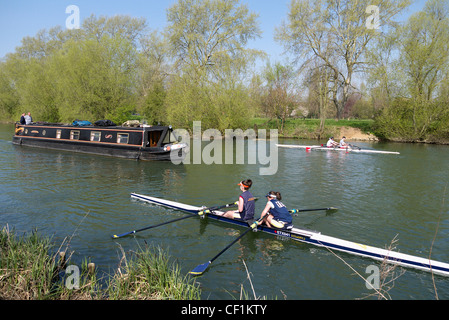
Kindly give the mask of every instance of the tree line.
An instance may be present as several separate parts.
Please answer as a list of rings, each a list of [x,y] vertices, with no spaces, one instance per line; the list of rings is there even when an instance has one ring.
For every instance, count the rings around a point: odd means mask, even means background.
[[[275,29],[275,38],[293,60],[268,62],[266,52],[249,48],[251,41],[262,36],[258,14],[249,10],[240,0],[179,0],[167,9],[167,27],[160,31],[150,30],[145,19],[127,16],[101,17],[91,16],[85,19],[80,29],[68,30],[57,27],[39,32],[33,37],[25,37],[19,47],[0,61],[0,120],[16,121],[22,112],[32,112],[34,120],[53,122],[71,122],[76,119],[94,120],[108,119],[121,123],[137,113],[151,124],[171,124],[176,127],[191,128],[194,120],[202,120],[202,126],[222,130],[248,127],[255,116],[277,119],[281,131],[286,119],[292,116],[322,118],[321,131],[327,118],[374,118],[376,134],[384,138],[415,141],[449,139],[449,4],[443,0],[428,0],[423,10],[414,14],[405,22],[398,23],[399,16],[410,6],[409,0],[292,0],[283,23]],[[377,19],[378,26],[371,28],[369,19]],[[367,8],[378,9],[371,13]]]

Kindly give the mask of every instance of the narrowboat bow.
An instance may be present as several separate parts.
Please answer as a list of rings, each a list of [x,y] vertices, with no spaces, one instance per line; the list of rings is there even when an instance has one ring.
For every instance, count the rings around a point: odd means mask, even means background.
[[[69,125],[45,123],[33,123],[28,125],[16,124],[15,131],[12,142],[16,145],[54,149],[125,158],[143,160],[165,160],[180,161],[184,159],[187,145],[184,143],[179,143],[175,135],[171,126],[139,126],[135,127],[117,126],[79,125],[73,124]]]

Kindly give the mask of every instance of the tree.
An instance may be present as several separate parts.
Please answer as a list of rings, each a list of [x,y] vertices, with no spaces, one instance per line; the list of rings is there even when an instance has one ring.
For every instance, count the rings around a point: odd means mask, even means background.
[[[165,101],[167,93],[167,81],[172,69],[169,59],[169,49],[168,43],[159,32],[153,31],[140,40],[141,51],[139,51],[136,75],[138,84],[137,91],[137,109],[150,124],[156,124],[166,122]]]
[[[424,10],[416,13],[410,17],[406,24],[398,29],[397,47],[400,54],[395,63],[395,71],[400,77],[397,82],[404,88],[400,101],[388,108],[394,110],[384,110],[382,114],[378,119],[378,124],[383,126],[384,135],[394,133],[393,126],[396,126],[396,122],[388,118],[392,117],[402,119],[403,125],[401,137],[408,140],[424,140],[447,126],[449,114],[449,109],[443,101],[448,99],[444,92],[445,84],[448,80],[449,66],[449,4],[443,0],[429,0],[426,4]]]
[[[140,39],[145,28],[144,20],[123,16],[117,16],[109,19],[103,17],[98,19],[91,15],[79,30],[62,30],[59,26],[48,31],[42,30],[34,37],[27,37],[22,40],[22,45],[12,54],[8,55],[1,69],[5,77],[0,83],[0,108],[5,109],[14,117],[25,111],[31,111],[36,121],[71,122],[79,117],[93,121],[104,118],[122,120],[124,115],[135,109],[135,100],[137,81],[136,72]]]
[[[245,64],[251,51],[245,47],[249,40],[259,37],[261,32],[257,22],[257,15],[249,12],[247,6],[239,4],[239,0],[180,0],[167,10],[168,26],[166,30],[166,36],[171,46],[171,53],[176,60],[176,64],[179,70],[196,72],[200,74],[205,70],[216,72],[224,65],[229,65],[230,61],[235,66],[240,66]]]
[[[133,105],[133,89],[135,85],[134,77],[136,58],[136,52],[131,44],[126,38],[104,34],[100,40],[91,38],[70,41],[65,44],[63,49],[54,56],[52,65],[57,89],[57,103],[63,121],[72,121],[77,118],[81,118],[97,120],[107,118],[113,120],[118,109],[121,114],[124,106]]]
[[[391,19],[409,5],[409,0],[380,0],[376,1],[368,0],[357,1],[353,0],[292,0],[287,20],[276,32],[276,38],[289,51],[305,64],[309,63],[316,56],[331,72],[331,87],[332,99],[337,111],[337,118],[341,118],[347,101],[350,95],[353,80],[355,73],[363,71],[367,64],[365,56],[370,44],[382,34],[374,29],[367,28],[366,22],[369,17],[365,11],[374,4],[379,10],[379,17],[384,29],[395,22]]]
[[[410,80],[408,88],[412,97],[422,96],[426,100],[432,99],[435,90],[441,81],[448,64],[449,58],[449,5],[447,1],[435,0],[431,0],[426,3],[424,10],[413,15],[402,29],[401,51],[403,54],[401,57],[401,64]]]
[[[257,15],[249,12],[247,6],[240,4],[239,0],[178,0],[167,12],[168,25],[165,34],[175,66],[176,73],[171,75],[167,87],[166,107],[168,121],[176,126],[191,127],[193,121],[200,117],[204,127],[214,128],[222,130],[241,122],[241,120],[235,121],[241,115],[245,121],[250,115],[241,103],[249,99],[249,94],[244,90],[243,83],[249,63],[254,60],[259,52],[247,48],[248,41],[259,36],[260,32],[257,20]]]
[[[295,87],[296,89],[296,75],[291,66],[285,66],[278,62],[273,65],[268,63],[263,73],[263,78],[265,81],[265,93],[262,99],[262,106],[263,110],[267,116],[280,120],[280,124],[279,128],[282,133],[286,119],[291,113],[297,105]]]
[[[401,83],[404,76],[402,73],[397,57],[401,55],[399,48],[400,30],[400,26],[385,36],[378,39],[376,43],[368,53],[367,59],[369,60],[370,66],[367,73],[368,76],[367,81],[373,105],[373,109],[377,112],[381,111],[382,109],[390,106],[395,97],[404,96],[406,95],[404,88]]]
[[[0,62],[0,114],[2,115],[1,120],[9,120],[14,119],[20,105],[20,100],[16,88],[14,81],[12,81],[11,70],[11,63]],[[25,110],[21,111],[25,113]]]
[[[318,61],[318,65],[311,67],[308,77],[307,76],[305,80],[308,88],[308,98],[307,102],[309,106],[309,110],[315,106],[316,112],[320,119],[320,125],[318,131],[318,138],[321,138],[321,136],[324,132],[326,119],[329,114],[328,109],[330,103],[329,94],[330,69],[323,65]]]

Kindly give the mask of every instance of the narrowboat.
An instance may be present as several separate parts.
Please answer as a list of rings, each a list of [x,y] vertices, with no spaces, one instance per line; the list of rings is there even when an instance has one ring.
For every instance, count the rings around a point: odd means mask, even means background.
[[[187,145],[179,142],[171,126],[150,126],[146,125],[128,126],[117,126],[104,121],[95,123],[75,121],[71,124],[64,124],[40,122],[25,125],[16,123],[14,136],[12,141],[14,145],[45,148],[78,152],[141,160],[172,160],[178,163],[184,159]]]

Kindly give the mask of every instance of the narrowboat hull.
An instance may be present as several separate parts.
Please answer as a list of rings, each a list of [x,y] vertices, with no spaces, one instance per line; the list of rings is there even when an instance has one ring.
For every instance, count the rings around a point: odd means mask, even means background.
[[[178,143],[172,131],[172,127],[161,126],[131,127],[119,127],[121,126],[107,127],[87,126],[81,127],[70,125],[48,124],[38,124],[22,125],[16,124],[15,133],[11,142],[16,145],[68,151],[123,158],[141,160],[147,160],[176,161],[177,164],[184,159],[187,145],[183,143]]]

